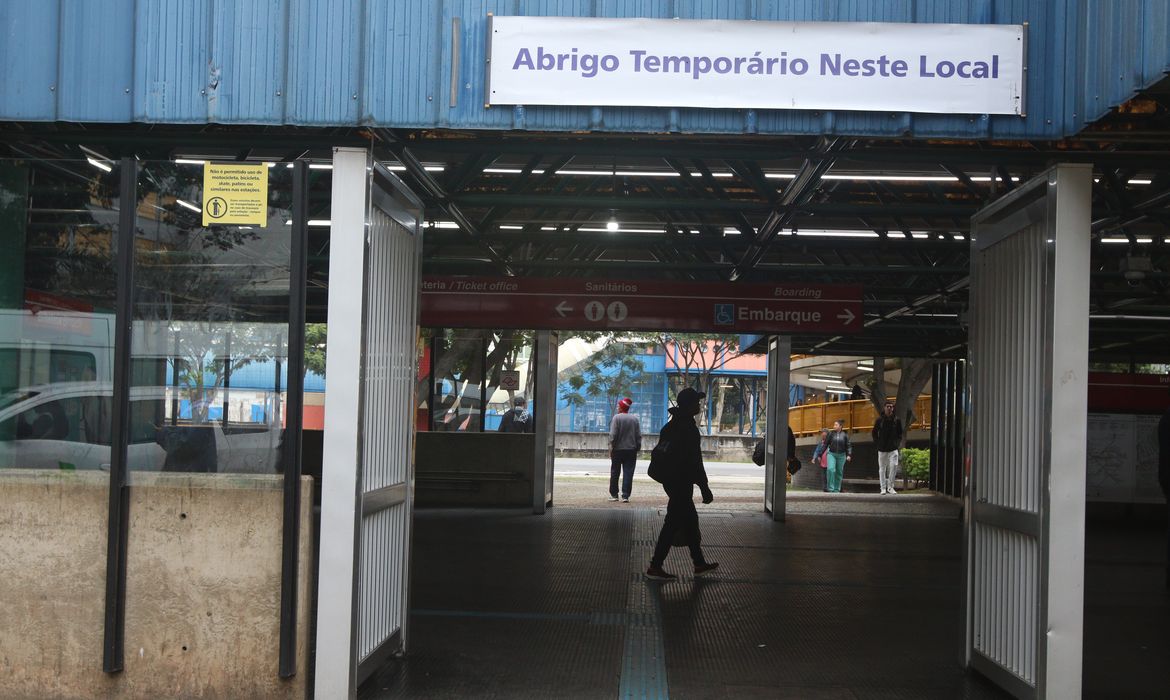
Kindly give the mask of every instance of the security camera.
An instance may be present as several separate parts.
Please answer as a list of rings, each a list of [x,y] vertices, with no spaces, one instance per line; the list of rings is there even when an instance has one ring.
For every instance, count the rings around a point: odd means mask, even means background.
[[[1147,274],[1153,271],[1152,260],[1146,256],[1141,256],[1129,255],[1122,259],[1119,264],[1119,268],[1124,278],[1129,286],[1134,287],[1138,286],[1147,278]]]

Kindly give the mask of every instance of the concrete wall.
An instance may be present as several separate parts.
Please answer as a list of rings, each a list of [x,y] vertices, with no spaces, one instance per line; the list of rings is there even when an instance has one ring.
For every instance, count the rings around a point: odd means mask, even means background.
[[[557,432],[555,436],[555,448],[557,457],[607,458],[609,454],[608,433],[584,432]],[[749,461],[756,439],[749,436],[725,435],[701,436],[701,448],[705,459],[720,461]],[[639,459],[649,459],[650,452],[657,443],[658,435],[644,433],[642,449],[639,455]]]
[[[531,506],[533,498],[533,468],[535,444],[533,434],[497,433],[417,432],[415,461],[416,469],[415,491],[416,506]]]
[[[312,479],[304,478],[301,501],[297,675],[286,682],[278,677],[280,576],[282,528],[282,477],[274,475],[159,474],[133,473],[130,495],[124,672],[106,675],[102,671],[108,484],[105,473],[5,470],[0,477],[0,698],[301,698],[306,696],[309,616],[312,575]]]

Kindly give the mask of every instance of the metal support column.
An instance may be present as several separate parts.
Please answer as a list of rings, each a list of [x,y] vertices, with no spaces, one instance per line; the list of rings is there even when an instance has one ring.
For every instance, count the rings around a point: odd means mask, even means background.
[[[279,674],[283,679],[296,675],[296,623],[298,606],[307,602],[297,600],[297,575],[300,534],[300,495],[304,386],[304,359],[308,246],[308,163],[302,160],[295,163],[293,175],[293,217],[290,257],[290,296],[289,313],[286,417],[282,434],[280,457],[284,474],[282,548],[281,609]],[[280,363],[276,360],[276,396],[278,406],[280,393]]]
[[[114,345],[112,439],[110,465],[103,657],[103,671],[110,673],[122,671],[125,621],[125,592],[127,565],[126,553],[129,525],[129,494],[127,482],[127,465],[130,424],[129,388],[131,377],[131,349],[134,296],[134,252],[138,165],[136,158],[122,158],[121,163],[119,198],[119,222],[114,261],[116,269],[116,305]]]
[[[771,513],[774,521],[785,521],[786,493],[787,443],[791,338],[786,336],[774,336],[769,339],[767,359],[768,372],[766,449],[764,509]]]
[[[543,514],[553,501],[554,479],[556,390],[559,336],[557,332],[537,331],[533,359],[536,364],[535,385],[530,397],[534,411],[533,498],[533,514]]]

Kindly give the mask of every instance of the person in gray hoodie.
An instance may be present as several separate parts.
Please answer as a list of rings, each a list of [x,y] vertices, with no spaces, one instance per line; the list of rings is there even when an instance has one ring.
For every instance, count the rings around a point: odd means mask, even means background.
[[[620,400],[617,405],[617,412],[612,419],[609,433],[611,466],[611,475],[609,489],[609,501],[617,501],[619,497],[618,485],[620,476],[622,477],[620,497],[622,502],[629,502],[632,490],[633,476],[636,464],[637,455],[641,448],[640,420],[629,412],[632,402],[631,398],[627,397]]]

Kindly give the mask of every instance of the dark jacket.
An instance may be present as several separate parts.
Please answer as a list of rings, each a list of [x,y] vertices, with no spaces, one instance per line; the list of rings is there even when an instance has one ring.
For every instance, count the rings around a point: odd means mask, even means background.
[[[871,434],[878,451],[883,452],[891,452],[899,449],[903,432],[901,421],[897,416],[887,417],[883,412],[878,417],[872,429]]]
[[[833,453],[844,453],[851,456],[852,450],[852,446],[847,432],[843,430],[839,432],[829,431],[827,443],[829,451]]]
[[[698,485],[702,487],[708,487],[708,480],[703,463],[701,452],[701,439],[699,430],[692,416],[682,414],[674,407],[670,407],[671,419],[660,431],[659,441],[669,441],[670,468],[663,481],[664,487]]]
[[[1170,501],[1170,409],[1166,410],[1158,425],[1159,459],[1159,481],[1165,497]]]
[[[530,433],[534,432],[534,422],[531,415],[525,408],[517,407],[505,413],[498,428],[498,432],[513,433]]]

